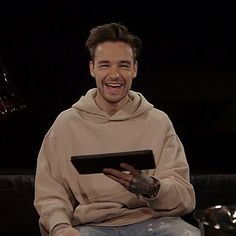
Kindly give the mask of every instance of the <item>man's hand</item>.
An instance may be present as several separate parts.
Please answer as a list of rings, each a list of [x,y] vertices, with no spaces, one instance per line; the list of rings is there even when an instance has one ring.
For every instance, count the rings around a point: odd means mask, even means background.
[[[81,236],[78,230],[77,230],[71,226],[66,224],[61,224],[57,226],[56,225],[55,229],[53,229],[50,236]]]
[[[105,175],[119,183],[132,193],[144,195],[148,193],[153,183],[153,179],[151,177],[144,175],[142,175],[140,170],[135,169],[134,167],[123,162],[120,166],[124,169],[130,172],[127,174],[123,172],[113,169],[109,168],[105,168],[103,171]]]

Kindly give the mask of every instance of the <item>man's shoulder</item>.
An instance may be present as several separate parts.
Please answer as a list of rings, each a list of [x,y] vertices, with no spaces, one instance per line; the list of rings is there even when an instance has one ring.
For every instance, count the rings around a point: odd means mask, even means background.
[[[66,123],[70,120],[72,120],[76,117],[78,117],[78,113],[75,108],[72,107],[67,109],[59,113],[55,120],[55,123]]]
[[[168,114],[161,110],[156,108],[154,108],[149,111],[149,118],[148,122],[153,125],[153,127],[161,128],[162,129],[166,130],[170,130],[174,131],[172,122],[168,115]]]
[[[71,130],[70,127],[74,127],[75,120],[77,120],[78,115],[75,109],[73,108],[69,108],[59,113],[59,114],[54,121],[50,129],[50,133],[54,135],[55,135],[56,132],[57,134],[61,132],[65,133],[67,130]]]
[[[154,107],[154,109],[153,107],[150,111],[149,109],[149,116],[153,118],[154,119],[165,120],[169,120],[169,116],[163,111]]]

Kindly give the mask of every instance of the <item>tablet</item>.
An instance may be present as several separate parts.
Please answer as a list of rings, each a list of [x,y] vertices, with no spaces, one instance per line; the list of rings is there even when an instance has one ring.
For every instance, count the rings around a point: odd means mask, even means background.
[[[140,150],[136,151],[122,152],[113,153],[97,154],[72,156],[71,161],[74,166],[80,174],[102,173],[104,168],[111,168],[123,171],[125,170],[120,167],[121,162],[122,163],[126,163],[133,166],[135,168],[139,170],[152,169],[156,168],[155,167],[155,162],[152,150]]]

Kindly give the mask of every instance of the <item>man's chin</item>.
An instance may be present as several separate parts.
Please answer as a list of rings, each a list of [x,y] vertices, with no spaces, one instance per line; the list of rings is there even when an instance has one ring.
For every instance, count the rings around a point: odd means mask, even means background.
[[[122,96],[118,95],[120,96],[116,95],[110,95],[105,97],[107,102],[113,104],[119,103],[123,100],[125,96]]]

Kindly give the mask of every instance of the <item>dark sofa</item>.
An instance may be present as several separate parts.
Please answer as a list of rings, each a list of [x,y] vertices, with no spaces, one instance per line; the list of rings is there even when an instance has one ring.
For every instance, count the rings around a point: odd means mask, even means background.
[[[34,177],[35,171],[31,169],[2,169],[0,172],[0,235],[8,236],[10,235],[19,236],[17,235],[28,236],[32,235],[35,236],[40,235],[38,224],[38,216],[33,206],[34,192]],[[236,205],[236,174],[228,173],[195,173],[191,175],[191,181],[195,188],[197,203],[197,208],[202,208],[219,204],[232,205]],[[194,219],[192,213],[183,218],[193,224],[197,225],[197,223]]]

